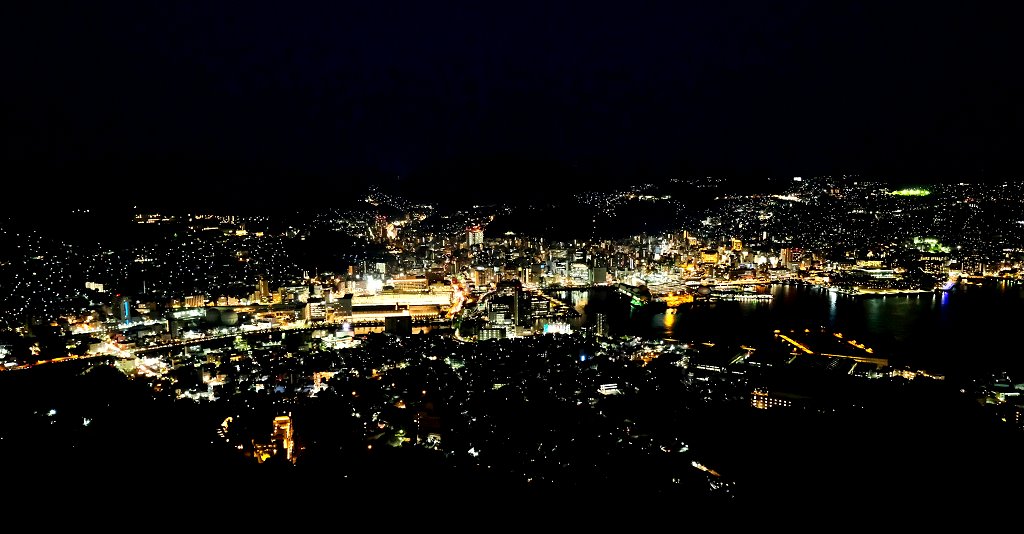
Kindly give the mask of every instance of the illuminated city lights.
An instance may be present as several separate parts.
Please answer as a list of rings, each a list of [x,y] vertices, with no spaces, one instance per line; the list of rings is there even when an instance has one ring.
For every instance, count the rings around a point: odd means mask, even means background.
[[[930,195],[931,193],[928,189],[916,188],[908,188],[889,192],[889,194],[896,196],[913,197],[921,197]]]
[[[103,246],[90,250],[35,232],[11,240],[18,262],[7,263],[10,299],[0,312],[8,336],[0,339],[0,375],[14,379],[42,370],[108,369],[170,405],[224,410],[195,430],[244,464],[263,468],[383,458],[417,448],[462,469],[501,470],[501,476],[529,486],[573,487],[578,473],[610,477],[611,466],[579,467],[579,455],[674,455],[647,482],[662,492],[679,485],[722,499],[751,482],[727,459],[711,470],[695,458],[709,447],[701,434],[666,423],[725,407],[765,415],[863,413],[866,401],[850,390],[955,383],[921,357],[912,365],[876,334],[842,324],[850,309],[872,309],[884,302],[934,304],[936,318],[982,284],[1017,284],[1024,269],[1024,247],[1004,245],[987,252],[960,233],[972,222],[971,202],[985,193],[936,185],[914,207],[873,185],[831,184],[806,176],[776,195],[724,196],[688,216],[681,197],[660,193],[655,186],[610,193],[586,193],[571,202],[600,203],[605,217],[655,205],[679,215],[682,227],[651,228],[650,232],[561,240],[520,231],[491,231],[497,214],[512,215],[517,208],[493,205],[446,212],[377,193],[361,210],[327,210],[273,230],[273,219],[206,215],[132,219],[159,236],[120,248]],[[1016,381],[1004,379],[958,393],[980,397],[1004,424],[1018,426]],[[110,423],[100,410],[82,411],[51,404],[36,413],[55,428],[69,417],[79,432],[104,432]],[[795,299],[820,299],[822,326],[757,322]],[[308,259],[322,228],[352,240],[324,265]],[[380,219],[376,210],[387,203],[402,206]],[[671,417],[641,416],[655,405]],[[159,237],[165,228],[180,238]],[[572,423],[554,417],[574,413]]]

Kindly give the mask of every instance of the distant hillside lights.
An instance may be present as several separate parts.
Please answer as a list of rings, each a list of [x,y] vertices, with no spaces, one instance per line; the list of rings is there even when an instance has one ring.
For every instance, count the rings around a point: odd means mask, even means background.
[[[906,188],[908,189],[903,189],[889,192],[890,195],[898,196],[913,197],[921,197],[930,195],[931,193],[929,190],[921,188]]]

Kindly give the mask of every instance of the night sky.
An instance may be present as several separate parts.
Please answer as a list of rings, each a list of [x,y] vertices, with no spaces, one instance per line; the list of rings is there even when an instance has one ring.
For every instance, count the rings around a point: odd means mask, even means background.
[[[1,172],[8,177],[27,177],[30,189],[68,197],[193,199],[201,195],[254,194],[284,199],[333,193],[376,182],[411,190],[483,189],[494,182],[488,177],[564,177],[593,186],[711,173],[741,176],[861,173],[913,180],[1024,177],[1020,8],[965,2],[954,5],[822,2],[589,2],[552,4],[523,2],[238,2],[132,0],[120,2],[31,2],[0,8],[0,39],[3,49]]]

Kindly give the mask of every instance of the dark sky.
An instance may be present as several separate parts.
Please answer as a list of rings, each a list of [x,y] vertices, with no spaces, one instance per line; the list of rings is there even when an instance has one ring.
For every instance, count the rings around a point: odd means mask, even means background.
[[[133,0],[120,2],[30,2],[1,8],[3,175],[32,177],[32,188],[78,194],[126,190],[136,196],[156,191],[171,198],[192,198],[213,183],[221,195],[242,188],[270,190],[302,184],[331,191],[378,180],[419,189],[442,177],[452,187],[486,188],[490,177],[564,176],[596,184],[692,174],[781,175],[854,172],[909,178],[1023,176],[1021,8],[974,2],[922,4],[819,2],[571,2],[326,2],[242,2]],[[45,179],[72,184],[63,190]]]

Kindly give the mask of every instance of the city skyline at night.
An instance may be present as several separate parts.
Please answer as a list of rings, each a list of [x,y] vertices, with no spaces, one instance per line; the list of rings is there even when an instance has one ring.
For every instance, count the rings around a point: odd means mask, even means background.
[[[5,187],[0,236],[0,459],[10,463],[8,491],[44,503],[86,502],[90,494],[145,511],[165,493],[204,499],[203,506],[264,505],[287,517],[325,514],[349,492],[394,509],[437,497],[447,511],[479,511],[470,501],[540,497],[565,512],[576,497],[619,507],[665,499],[680,518],[717,508],[816,511],[853,508],[912,516],[966,513],[982,524],[1020,501],[1013,484],[1024,472],[1024,368],[1016,335],[1024,309],[1024,134],[1017,6],[917,6],[851,2],[563,4],[341,3],[227,5],[141,0],[51,7],[35,3],[5,6],[0,41],[7,51],[0,161]],[[97,481],[118,481],[117,494],[92,490]]]
[[[716,178],[646,184],[616,191],[584,191],[539,205],[530,202],[448,207],[417,203],[371,186],[341,207],[275,215],[69,210],[48,225],[34,219],[7,218],[2,230],[0,380],[11,423],[3,435],[4,451],[16,457],[46,453],[61,462],[36,466],[77,473],[104,463],[119,443],[179,460],[185,470],[228,469],[226,484],[271,475],[293,483],[321,472],[366,489],[385,479],[411,484],[420,477],[442,477],[463,491],[475,487],[516,495],[572,493],[585,484],[604,484],[613,493],[639,484],[653,495],[746,507],[775,500],[755,489],[769,483],[810,500],[818,487],[843,496],[889,479],[888,464],[867,460],[879,451],[908,465],[897,486],[922,499],[969,498],[969,488],[1018,469],[1012,451],[1024,426],[1019,390],[1024,370],[1012,356],[1014,339],[981,340],[1012,329],[1020,311],[1024,265],[1023,184],[926,183],[899,189],[855,176],[807,176],[745,194]],[[766,430],[779,433],[775,442],[760,444],[776,461],[748,455],[742,445]],[[813,453],[800,445],[825,439]]]

